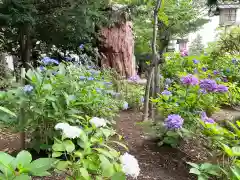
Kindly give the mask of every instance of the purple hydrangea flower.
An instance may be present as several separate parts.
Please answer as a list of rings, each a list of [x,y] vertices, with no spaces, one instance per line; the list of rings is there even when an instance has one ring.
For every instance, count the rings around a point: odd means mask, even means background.
[[[133,76],[129,78],[128,79],[128,80],[136,82],[136,81],[140,80],[140,77],[138,75],[134,75],[136,76]]]
[[[201,80],[200,83],[200,88],[207,91],[208,92],[215,92],[218,86],[215,80],[207,79],[203,79],[205,80]]]
[[[164,124],[167,129],[172,130],[181,129],[183,124],[184,120],[180,115],[174,114],[170,114],[172,115],[167,115],[169,116],[165,119]]]
[[[225,77],[223,77],[222,81],[223,79],[223,82],[228,82],[228,79]]]
[[[193,63],[196,64],[200,63],[199,62],[199,60],[193,59]]]
[[[87,78],[84,76],[80,76],[80,80],[85,80]]]
[[[220,85],[217,86],[216,92],[218,92],[223,93],[228,91],[228,87],[220,84]]]
[[[219,71],[215,70],[213,72],[214,75],[218,75],[219,73]]]
[[[188,75],[181,78],[181,82],[186,85],[197,85],[199,83],[198,78],[192,75],[193,74],[188,74]]]
[[[33,86],[29,85],[25,85],[23,88],[24,92],[28,93],[32,91],[33,90]]]
[[[206,72],[208,70],[205,66],[204,68],[203,66],[202,71]]]
[[[169,91],[167,90],[166,90],[165,90],[160,94],[165,95],[169,96],[173,94]]]
[[[208,74],[208,78],[212,78],[212,75]]]
[[[201,115],[201,119],[206,123],[212,124],[216,122],[211,118],[207,117],[207,116],[205,112],[202,112]]]
[[[122,108],[124,109],[122,110],[127,110],[128,108],[128,103],[125,101],[123,104]]]

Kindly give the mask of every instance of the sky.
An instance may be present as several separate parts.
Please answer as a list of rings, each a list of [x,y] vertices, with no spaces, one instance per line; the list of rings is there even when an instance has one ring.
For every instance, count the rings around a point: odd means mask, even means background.
[[[217,34],[216,28],[217,29],[219,25],[219,16],[213,16],[215,17],[210,17],[210,22],[209,22],[202,27],[199,31],[192,33],[189,36],[189,44],[193,41],[198,33],[202,36],[202,40],[204,45],[207,46],[208,43],[214,41]],[[237,18],[236,20],[237,24],[240,24],[240,9],[238,9],[237,12]]]

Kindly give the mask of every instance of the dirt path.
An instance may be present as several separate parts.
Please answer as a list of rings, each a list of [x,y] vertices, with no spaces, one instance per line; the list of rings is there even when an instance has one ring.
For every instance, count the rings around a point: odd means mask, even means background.
[[[142,129],[139,125],[135,125],[137,121],[138,123],[141,119],[141,115],[142,114],[130,111],[126,111],[121,113],[119,118],[117,122],[117,129],[120,134],[124,136],[124,138],[130,149],[130,154],[132,154],[138,159],[140,166],[141,170],[141,174],[138,180],[194,180],[194,177],[189,176],[188,169],[185,162],[188,161],[188,157],[183,153],[175,149],[168,147],[157,147],[156,144],[148,140],[144,139],[144,135]]]

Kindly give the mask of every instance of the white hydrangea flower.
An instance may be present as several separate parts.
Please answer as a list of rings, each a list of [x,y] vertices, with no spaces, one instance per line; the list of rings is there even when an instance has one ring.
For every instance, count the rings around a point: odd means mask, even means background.
[[[62,130],[64,136],[68,138],[72,139],[76,138],[80,136],[82,132],[82,128],[81,130],[80,128],[75,126],[71,126],[67,123],[58,123],[55,127],[56,130]]]
[[[125,155],[120,156],[120,160],[122,167],[123,172],[127,175],[130,176],[134,177],[132,178],[136,178],[138,177],[140,173],[140,169],[139,166],[138,161],[134,156],[127,153],[123,154]]]
[[[55,125],[55,129],[58,130],[64,130],[64,129],[69,127],[70,125],[67,123],[59,123]]]
[[[102,118],[94,117],[90,120],[90,124],[96,126],[97,128],[100,127],[105,127],[107,124],[106,120]]]

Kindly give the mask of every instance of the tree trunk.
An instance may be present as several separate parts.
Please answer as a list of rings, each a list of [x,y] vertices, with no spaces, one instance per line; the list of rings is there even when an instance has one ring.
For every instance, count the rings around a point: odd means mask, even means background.
[[[20,53],[21,57],[20,58],[21,62],[21,66],[25,68],[26,70],[27,71],[30,67],[31,48],[31,26],[29,25],[27,25],[23,27],[20,31]]]
[[[157,39],[158,23],[158,13],[162,3],[162,0],[157,0],[154,11],[154,18],[153,33],[152,46],[152,50],[153,58],[151,64],[149,68],[147,82],[145,92],[144,113],[143,118],[143,119],[145,122],[148,118],[148,114],[149,108],[148,103],[149,105],[149,95],[151,83],[152,78],[155,64],[157,64],[159,59],[159,57],[157,53],[156,43]],[[153,80],[154,82],[154,79]]]

